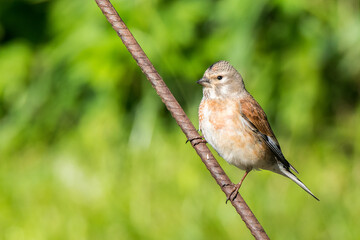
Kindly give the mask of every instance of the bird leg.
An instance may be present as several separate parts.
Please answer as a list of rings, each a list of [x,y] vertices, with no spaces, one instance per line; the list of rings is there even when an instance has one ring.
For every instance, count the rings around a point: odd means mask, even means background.
[[[229,200],[233,201],[236,197],[241,186],[244,180],[248,174],[251,170],[246,170],[246,171],[240,182],[238,184],[234,185],[234,189],[232,191],[228,196],[226,202],[226,204]]]
[[[195,146],[201,143],[206,143],[208,142],[204,139],[203,138],[202,136],[193,138],[189,139],[186,139],[188,140],[184,143],[186,144],[187,142],[191,142],[192,144],[194,146]],[[193,141],[196,140],[201,140],[193,144],[192,142]]]

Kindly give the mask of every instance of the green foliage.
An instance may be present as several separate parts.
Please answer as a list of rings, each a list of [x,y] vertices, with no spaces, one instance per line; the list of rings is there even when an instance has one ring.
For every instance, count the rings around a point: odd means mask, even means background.
[[[240,238],[251,239],[251,235],[232,207],[224,204],[225,198],[189,144],[185,145],[185,138],[101,12],[93,1],[54,0],[50,1],[29,0],[25,1],[2,1],[0,5],[0,239],[227,239]],[[265,109],[286,157],[300,172],[300,177],[321,200],[317,202],[289,180],[265,171],[251,173],[240,191],[270,236],[275,239],[357,239],[360,234],[358,223],[360,208],[359,172],[360,168],[360,84],[360,18],[358,1],[249,1],[162,1],[148,0],[126,1],[114,1],[115,7],[187,113],[197,127],[197,107],[201,98],[201,88],[195,84],[209,65],[219,60],[228,60],[242,73],[248,89]],[[235,183],[241,178],[242,172],[218,159]]]

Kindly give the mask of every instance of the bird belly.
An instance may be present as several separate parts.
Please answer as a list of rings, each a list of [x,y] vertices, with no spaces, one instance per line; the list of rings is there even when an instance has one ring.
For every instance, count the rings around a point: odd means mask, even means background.
[[[255,135],[248,127],[244,125],[240,112],[240,108],[236,106],[232,106],[231,104],[225,104],[225,108],[207,109],[200,117],[200,128],[206,140],[217,152],[217,153],[229,163],[243,170],[260,169],[266,169],[273,163],[272,154],[269,154],[269,149],[264,143],[262,139]]]
[[[257,139],[249,134],[243,132],[235,131],[230,133],[225,129],[222,130],[207,128],[206,127],[202,129],[206,141],[210,143],[220,156],[225,159],[228,163],[233,165],[239,168],[244,170],[259,169],[268,169],[266,162],[269,162],[270,159],[267,159],[267,153],[266,155],[267,149],[265,149],[260,139]],[[270,153],[268,156],[272,156]]]

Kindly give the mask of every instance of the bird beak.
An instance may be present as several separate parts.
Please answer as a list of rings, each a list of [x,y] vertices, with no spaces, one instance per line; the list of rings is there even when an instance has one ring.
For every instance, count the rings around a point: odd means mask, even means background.
[[[203,86],[205,86],[210,83],[210,80],[208,78],[204,77],[203,78],[197,81],[197,83]]]

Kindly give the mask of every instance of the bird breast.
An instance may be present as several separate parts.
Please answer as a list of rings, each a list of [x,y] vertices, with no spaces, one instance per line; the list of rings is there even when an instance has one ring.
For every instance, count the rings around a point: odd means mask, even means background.
[[[221,157],[225,159],[229,163],[243,170],[248,170],[262,168],[266,168],[262,163],[270,161],[264,161],[269,154],[265,154],[267,150],[260,138],[253,133],[244,123],[245,121],[241,115],[240,99],[202,99],[199,109],[199,125],[203,135],[207,142],[211,144]]]

